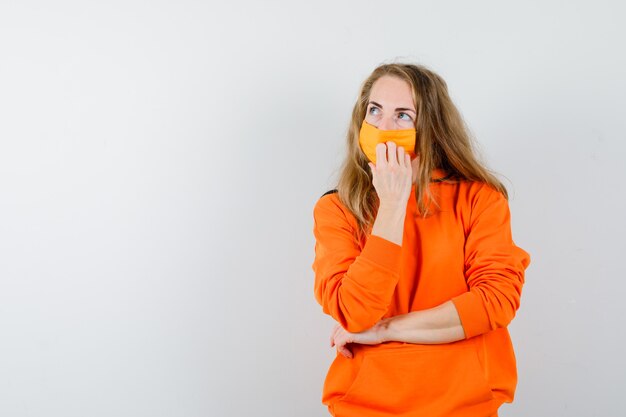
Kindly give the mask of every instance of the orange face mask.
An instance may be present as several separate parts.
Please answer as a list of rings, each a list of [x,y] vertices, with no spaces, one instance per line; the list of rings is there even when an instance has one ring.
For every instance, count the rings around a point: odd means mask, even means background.
[[[376,144],[391,141],[395,142],[397,146],[402,146],[412,159],[415,157],[416,129],[388,130],[381,130],[363,120],[360,131],[359,140],[360,147],[371,162],[376,163]]]

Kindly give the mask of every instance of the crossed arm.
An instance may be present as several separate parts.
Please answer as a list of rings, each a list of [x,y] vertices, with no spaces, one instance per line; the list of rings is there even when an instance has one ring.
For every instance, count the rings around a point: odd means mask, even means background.
[[[346,357],[351,358],[352,353],[347,345],[348,343],[377,344],[389,341],[397,341],[410,343],[431,344],[447,343],[465,339],[465,334],[456,307],[452,301],[447,301],[433,308],[419,311],[415,311],[405,314],[382,319],[371,328],[358,333],[347,332],[339,323],[334,327],[330,341],[331,347],[336,346],[337,350]]]

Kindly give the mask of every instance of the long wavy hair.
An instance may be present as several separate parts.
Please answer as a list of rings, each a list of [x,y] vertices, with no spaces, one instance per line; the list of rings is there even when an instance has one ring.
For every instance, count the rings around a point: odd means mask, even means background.
[[[460,113],[449,96],[447,86],[444,80],[431,70],[421,65],[397,63],[379,65],[364,82],[361,86],[358,98],[354,106],[347,134],[347,155],[340,169],[337,190],[339,199],[354,216],[357,222],[357,239],[361,239],[371,231],[379,205],[378,197],[372,182],[372,176],[368,164],[368,159],[359,145],[359,134],[362,123],[365,117],[372,86],[381,76],[393,76],[405,81],[410,85],[417,114],[415,122],[416,134],[415,153],[419,155],[419,164],[415,188],[415,196],[418,215],[425,217],[433,212],[438,206],[429,188],[433,169],[440,168],[456,181],[477,181],[489,184],[508,198],[506,187],[480,162],[474,147],[471,135]]]

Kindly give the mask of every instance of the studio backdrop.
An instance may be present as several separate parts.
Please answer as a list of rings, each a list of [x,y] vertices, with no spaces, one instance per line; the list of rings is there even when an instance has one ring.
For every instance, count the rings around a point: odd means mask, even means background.
[[[335,182],[345,150],[345,134],[361,81],[382,62],[419,62],[441,75],[478,144],[483,159],[509,187],[514,241],[532,255],[518,313],[510,326],[520,377],[514,403],[502,406],[500,416],[621,416],[622,391],[626,385],[624,275],[626,117],[626,75],[624,5],[618,1],[430,2],[315,1],[6,1],[0,2],[0,415],[8,417],[184,417],[225,416],[318,417],[329,415],[321,401],[322,383],[336,351],[328,344],[334,321],[322,312],[313,295],[313,205]]]

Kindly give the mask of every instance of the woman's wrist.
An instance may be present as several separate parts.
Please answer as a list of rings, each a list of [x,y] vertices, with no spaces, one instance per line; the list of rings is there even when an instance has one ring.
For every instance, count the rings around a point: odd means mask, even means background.
[[[386,239],[399,245],[402,245],[402,239],[404,232],[404,228],[406,213],[406,206],[398,205],[387,205],[379,207],[377,215],[372,228],[372,234]]]
[[[389,326],[393,318],[394,317],[385,318],[380,320],[376,325],[375,331],[378,339],[379,339],[380,343],[391,341]]]

